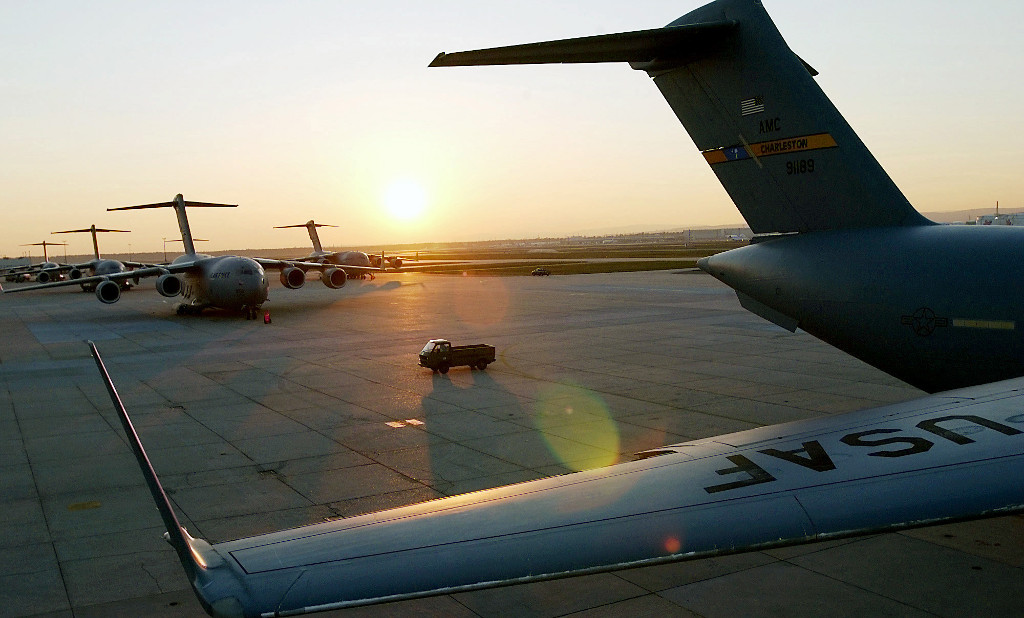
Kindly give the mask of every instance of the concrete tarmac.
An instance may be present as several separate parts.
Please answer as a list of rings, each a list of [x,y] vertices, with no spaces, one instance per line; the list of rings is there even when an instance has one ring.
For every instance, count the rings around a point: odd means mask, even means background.
[[[702,273],[663,271],[550,277],[473,277],[394,273],[332,291],[313,281],[299,291],[271,288],[271,325],[221,312],[182,317],[146,282],[109,307],[72,287],[0,297],[0,616],[203,616],[170,547],[162,540],[162,526],[83,339],[95,340],[182,521],[192,534],[214,542],[627,460],[639,450],[780,422],[837,413],[914,398],[921,393],[802,333],[786,332],[741,309],[732,291]],[[910,616],[1019,615],[1024,612],[1024,528],[1020,516],[994,519],[331,612],[324,616],[750,616],[887,615]],[[416,366],[416,353],[433,337],[496,345],[499,359],[484,372],[461,367],[441,376]]]

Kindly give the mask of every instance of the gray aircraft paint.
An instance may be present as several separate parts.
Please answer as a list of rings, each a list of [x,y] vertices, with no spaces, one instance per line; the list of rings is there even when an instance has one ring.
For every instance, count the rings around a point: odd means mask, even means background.
[[[753,430],[656,449],[639,461],[442,499],[406,507],[213,545],[191,538],[181,528],[94,346],[94,355],[189,579],[205,609],[223,617],[286,615],[735,552],[1024,510],[1024,492],[1018,480],[1024,471],[1023,377],[952,391],[901,404]],[[1017,236],[936,227],[917,215],[812,81],[806,64],[794,56],[756,0],[719,0],[662,29],[439,56],[434,65],[623,61],[650,72],[761,239],[756,244],[702,261],[702,267],[737,289],[741,304],[792,329],[798,326],[925,386],[958,377],[944,367],[958,350],[979,359],[988,345],[1010,356],[1017,317],[986,290],[1002,283],[1001,274],[982,270],[1005,256]],[[767,112],[783,100],[770,139],[750,141],[745,117]],[[942,264],[977,260],[979,279],[949,275]],[[984,381],[981,369],[964,367],[966,384]],[[845,193],[831,202],[828,186]]]

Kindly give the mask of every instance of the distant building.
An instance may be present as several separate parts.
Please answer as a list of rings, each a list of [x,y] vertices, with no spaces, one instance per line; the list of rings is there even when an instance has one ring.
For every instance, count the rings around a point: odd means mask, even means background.
[[[1013,214],[993,214],[977,216],[976,225],[1024,225],[1024,213],[1015,213]]]

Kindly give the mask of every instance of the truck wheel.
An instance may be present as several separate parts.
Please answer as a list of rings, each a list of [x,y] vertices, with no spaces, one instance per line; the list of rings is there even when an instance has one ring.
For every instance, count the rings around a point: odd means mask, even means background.
[[[447,374],[450,368],[448,364],[446,363],[441,363],[438,367],[438,371],[442,374]]]
[[[483,360],[479,360],[476,366],[478,370],[485,370],[487,366],[487,362]]]

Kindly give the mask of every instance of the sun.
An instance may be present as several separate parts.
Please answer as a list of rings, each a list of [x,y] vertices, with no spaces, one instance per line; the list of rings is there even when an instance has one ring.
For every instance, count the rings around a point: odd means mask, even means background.
[[[427,204],[427,192],[420,183],[411,179],[400,179],[391,182],[385,190],[383,200],[385,206],[390,214],[397,219],[408,220],[417,218],[424,210]]]

